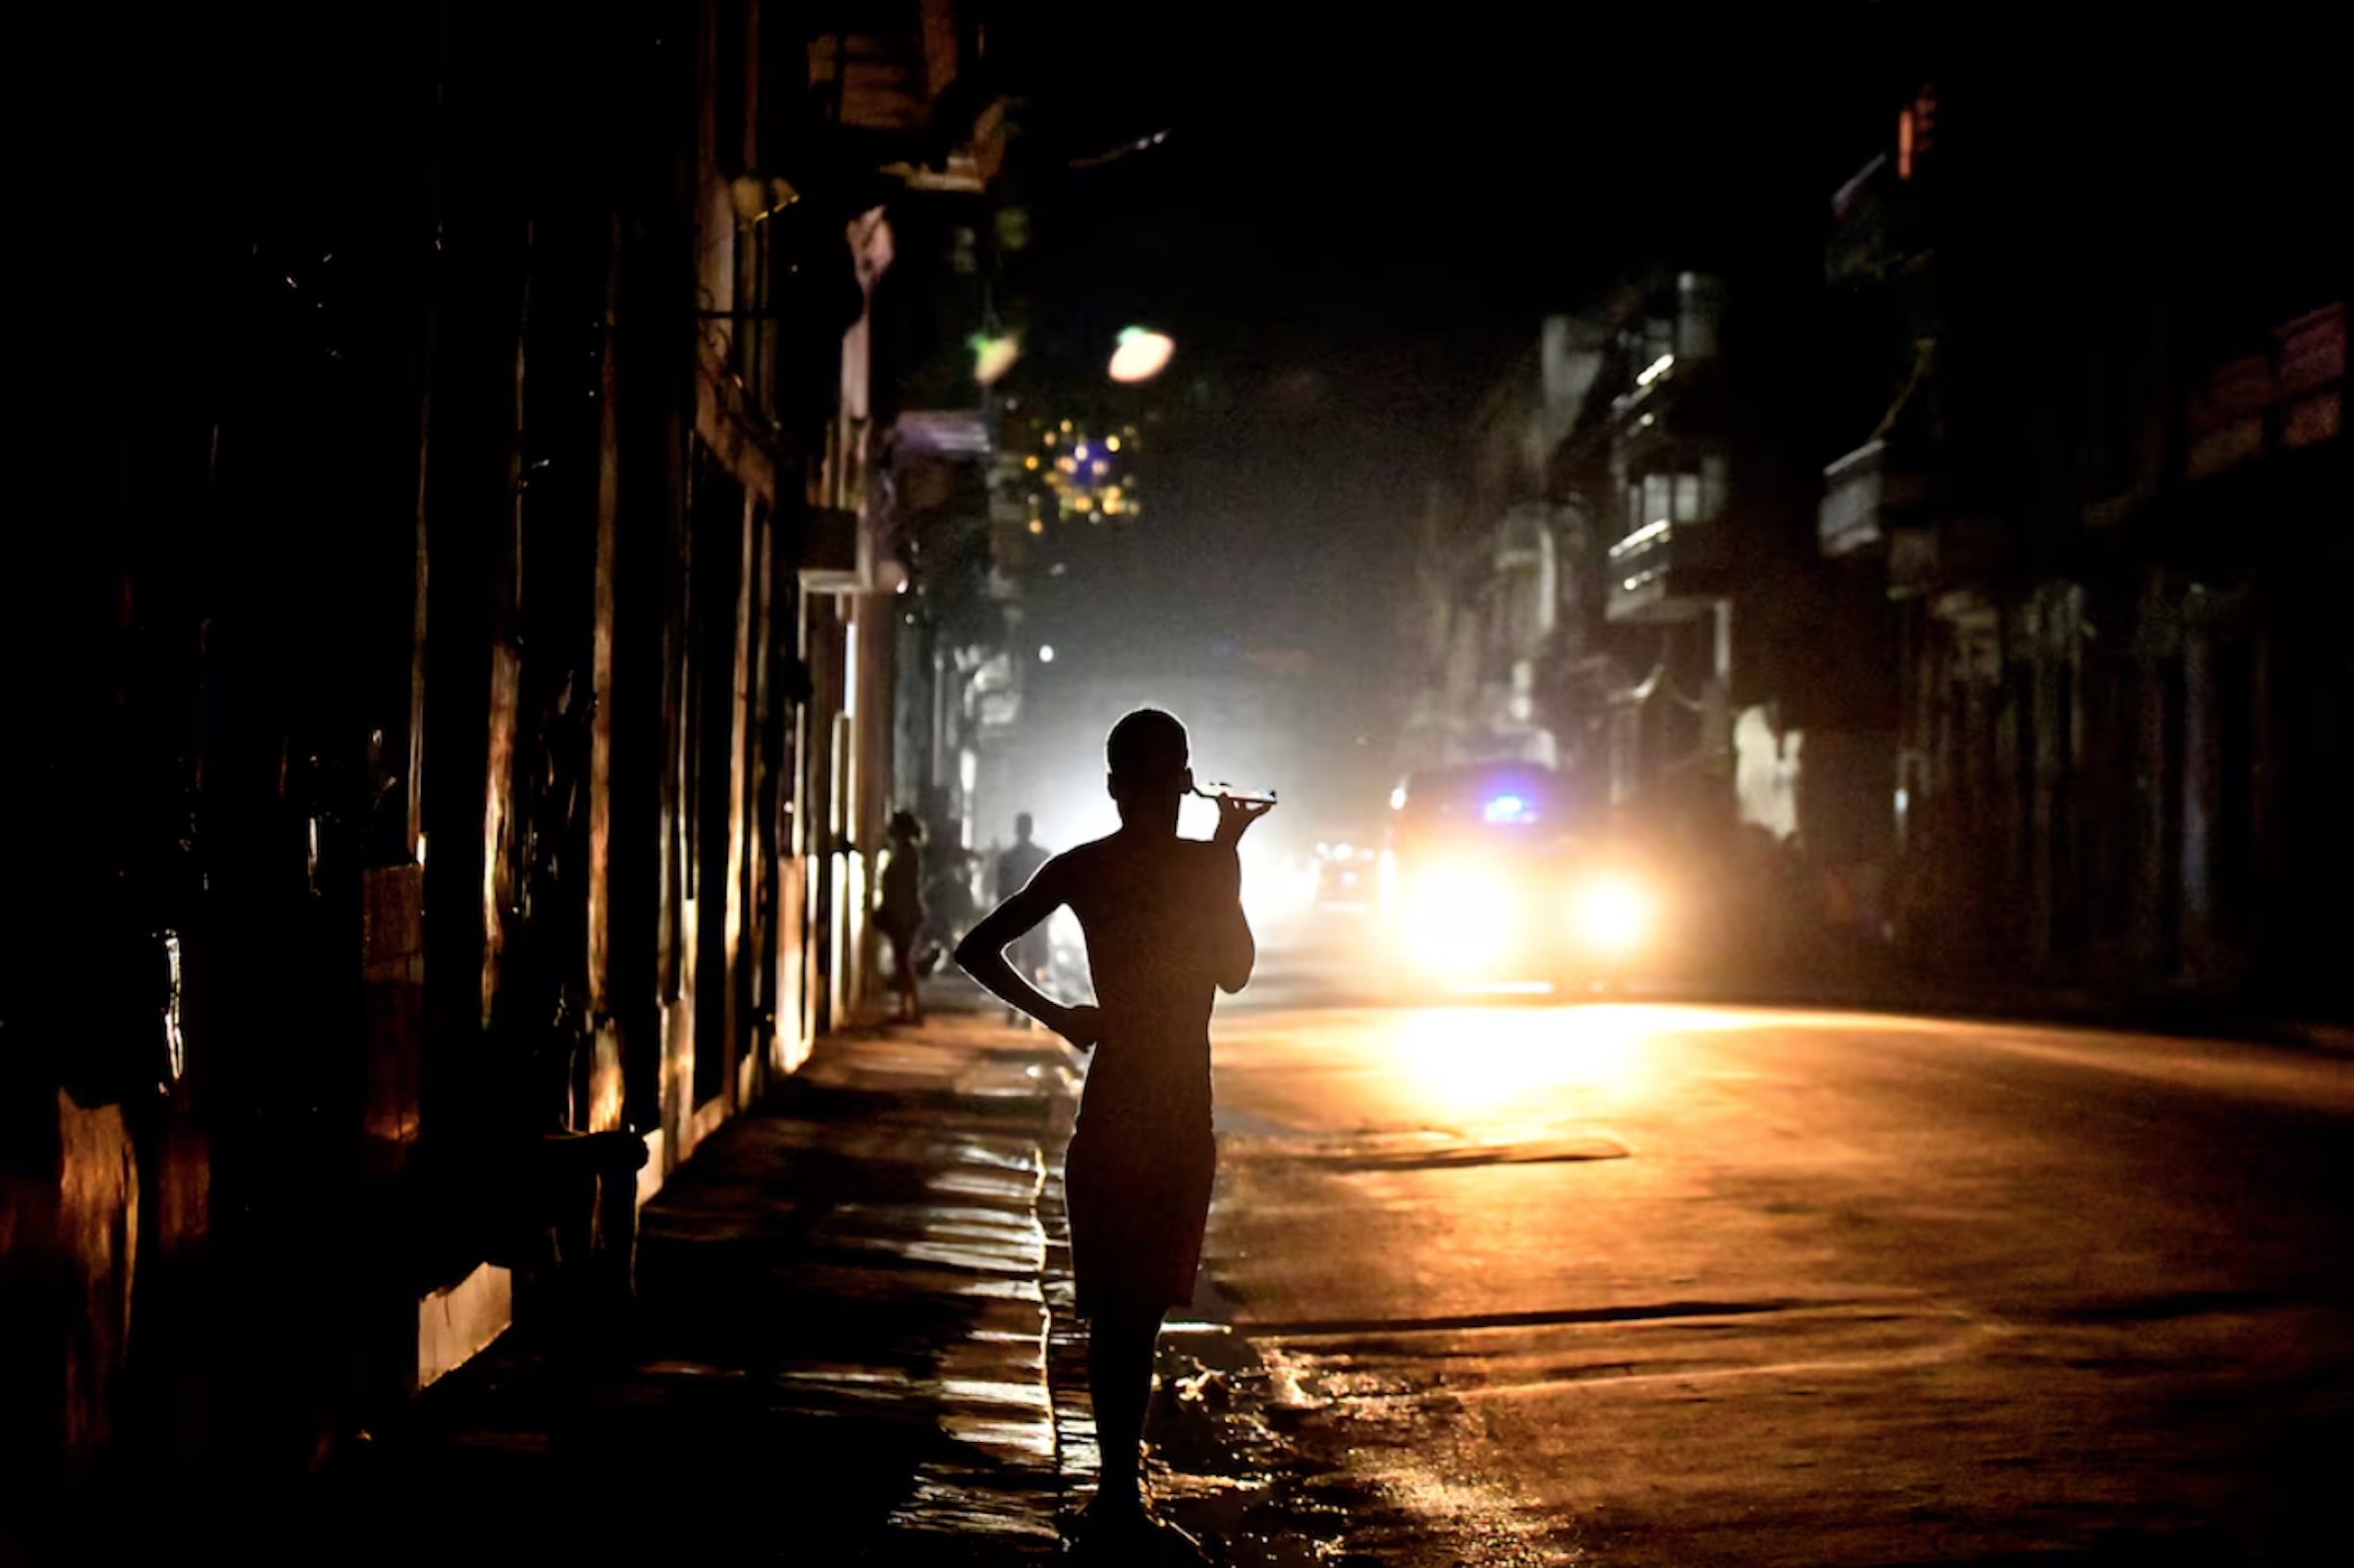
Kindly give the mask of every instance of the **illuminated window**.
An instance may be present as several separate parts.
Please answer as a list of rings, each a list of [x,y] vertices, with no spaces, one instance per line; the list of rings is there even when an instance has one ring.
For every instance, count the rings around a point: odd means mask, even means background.
[[[1644,524],[1673,517],[1673,501],[1672,475],[1665,473],[1653,473],[1645,476],[1642,481],[1642,503],[1639,521]]]

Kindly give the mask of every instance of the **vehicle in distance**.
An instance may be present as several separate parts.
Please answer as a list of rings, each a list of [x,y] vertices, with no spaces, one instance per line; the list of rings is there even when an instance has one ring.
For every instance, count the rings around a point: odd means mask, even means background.
[[[1659,913],[1656,892],[1611,838],[1606,809],[1574,779],[1556,770],[1518,761],[1439,769],[1409,774],[1394,793],[1381,870],[1381,905],[1393,975],[1415,990],[1542,986],[1561,994],[1626,986],[1656,940]]]
[[[1312,901],[1317,907],[1357,908],[1370,905],[1378,895],[1380,852],[1374,844],[1334,840],[1317,843],[1312,863]]]

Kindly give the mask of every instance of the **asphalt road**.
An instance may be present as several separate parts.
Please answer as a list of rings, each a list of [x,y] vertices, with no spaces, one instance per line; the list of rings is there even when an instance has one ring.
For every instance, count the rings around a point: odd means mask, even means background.
[[[1234,1371],[1303,1541],[1260,1544],[1260,1560],[1602,1565],[2354,1561],[2338,1494],[2354,1485],[2354,1060],[2272,1047],[1916,1017],[1671,1004],[1557,1005],[1546,998],[1411,1009],[1355,1005],[1367,977],[1330,933],[1313,948],[1270,932],[1260,982],[1217,1022],[1221,1175],[1197,1316],[1214,1327],[1171,1334]]]

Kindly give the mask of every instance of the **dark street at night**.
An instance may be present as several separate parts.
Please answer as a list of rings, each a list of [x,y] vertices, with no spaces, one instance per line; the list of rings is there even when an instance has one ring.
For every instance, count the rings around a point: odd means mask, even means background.
[[[1237,1016],[1220,1037],[1219,1115],[1230,1172],[1214,1215],[1202,1307],[1248,1346],[1208,1353],[1250,1369],[1252,1398],[1285,1436],[1311,1531],[1397,1563],[1792,1563],[2330,1561],[2349,1541],[2337,1498],[2354,1369],[2354,1236],[2343,1150],[2354,1112],[2354,1058],[2304,1050],[1960,1017],[1644,1002],[1391,1009],[1312,1005],[1349,985],[1324,936],[1289,964],[1296,991]]]
[[[11,532],[0,1083],[0,1563],[725,1561],[1375,1568],[2249,1568],[2354,1561],[2354,511],[2344,423],[2348,71],[2325,16],[2270,3],[2146,15],[1872,0],[1776,9],[1051,0],[232,0],[115,12],[52,7],[17,41],[35,104],[26,218],[73,274],[26,311],[40,495]]]

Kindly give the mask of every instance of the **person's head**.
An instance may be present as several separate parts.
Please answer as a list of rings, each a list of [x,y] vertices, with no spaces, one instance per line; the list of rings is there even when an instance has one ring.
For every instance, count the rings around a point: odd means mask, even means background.
[[[1019,813],[1015,820],[1015,830],[1018,842],[1025,844],[1031,840],[1034,830],[1034,821],[1030,813]]]
[[[924,830],[920,821],[911,811],[899,810],[893,815],[889,826],[889,836],[895,842],[907,845],[920,845],[924,838]]]
[[[1125,825],[1159,827],[1173,834],[1184,796],[1193,789],[1188,735],[1176,718],[1156,708],[1132,711],[1115,725],[1107,737],[1108,790]]]

